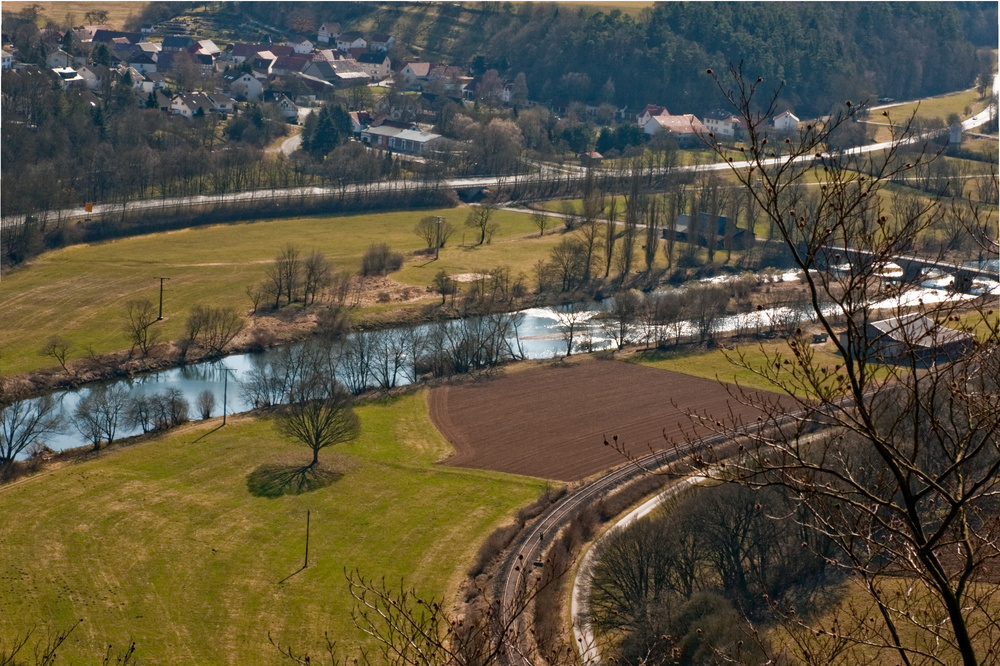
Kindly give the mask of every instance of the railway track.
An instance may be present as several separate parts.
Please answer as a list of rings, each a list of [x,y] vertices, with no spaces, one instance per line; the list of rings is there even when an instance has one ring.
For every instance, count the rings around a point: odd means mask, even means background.
[[[499,568],[494,581],[494,594],[500,605],[499,625],[508,629],[503,639],[507,644],[502,652],[504,662],[512,666],[526,666],[535,664],[531,657],[533,647],[525,644],[524,638],[528,633],[523,616],[525,604],[531,593],[529,585],[534,573],[539,570],[544,549],[558,533],[585,509],[601,499],[656,470],[677,461],[679,457],[677,451],[662,451],[650,454],[616,468],[565,496],[551,506],[516,538]],[[726,438],[719,435],[704,440],[705,444],[719,444]]]

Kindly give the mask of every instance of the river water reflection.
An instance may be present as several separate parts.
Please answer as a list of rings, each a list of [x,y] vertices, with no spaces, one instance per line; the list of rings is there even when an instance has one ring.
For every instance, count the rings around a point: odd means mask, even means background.
[[[211,416],[221,416],[224,405],[228,414],[244,412],[253,408],[241,390],[241,385],[254,369],[283,351],[278,348],[258,353],[234,354],[218,361],[198,363],[116,382],[127,386],[133,396],[160,394],[169,389],[177,389],[191,406],[191,418],[199,418],[195,406],[198,395],[207,390],[214,395],[216,405]],[[609,298],[604,302],[554,308],[532,308],[521,311],[516,340],[510,340],[511,347],[526,359],[552,358],[566,353],[566,341],[563,333],[568,316],[575,320],[574,348],[581,344],[590,350],[608,349],[614,342],[593,316],[612,304]],[[795,311],[785,307],[720,317],[713,325],[714,332],[751,331],[784,326],[791,320],[803,320],[809,310]],[[78,403],[92,388],[85,387],[54,393],[62,413],[64,425],[62,432],[48,437],[45,442],[51,449],[58,450],[80,446],[86,443],[72,425],[71,417]],[[925,287],[904,295],[929,302],[971,296]],[[697,333],[695,326],[688,321],[671,328],[670,335],[690,336]],[[139,429],[122,426],[116,437],[125,437],[140,433]],[[409,383],[408,373],[397,373],[397,385]],[[417,327],[418,332],[427,333],[435,323]],[[996,294],[997,285],[993,282],[988,288]],[[642,338],[641,330],[634,338]],[[369,335],[363,332],[355,335]]]

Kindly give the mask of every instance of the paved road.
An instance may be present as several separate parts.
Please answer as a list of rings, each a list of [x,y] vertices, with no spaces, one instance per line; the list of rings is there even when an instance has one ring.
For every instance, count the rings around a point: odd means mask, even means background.
[[[308,187],[267,189],[224,194],[129,201],[124,207],[126,211],[132,212],[184,206],[208,205],[254,201],[278,200],[301,197],[330,195],[340,193],[339,189],[312,186]],[[555,182],[569,180],[582,180],[586,175],[586,170],[568,169],[564,166],[548,165],[538,174],[519,175],[518,180],[533,180],[539,182]],[[369,193],[392,192],[423,184],[419,182],[385,181],[348,186],[342,191],[347,194],[363,191]],[[445,180],[437,184],[450,188],[458,189],[495,186],[504,180],[496,177],[474,177]],[[690,165],[677,168],[679,172],[713,171],[746,168],[752,165],[749,161],[700,165]],[[842,151],[846,155],[859,155],[883,150],[891,146],[893,142],[883,142]],[[87,218],[88,213],[81,207],[51,212],[61,219]],[[984,124],[990,117],[990,108],[963,122],[963,128],[970,129]],[[124,211],[121,204],[95,204],[92,216],[113,212],[120,214]],[[941,130],[908,138],[904,143],[914,143],[932,138],[948,130]],[[4,226],[21,224],[23,216],[9,216],[2,219]],[[782,163],[784,159],[779,157],[762,161],[761,166],[769,166]],[[816,159],[812,154],[797,158],[797,162],[806,163]],[[294,150],[291,143],[287,142],[289,150]],[[281,148],[283,152],[287,149],[284,143]]]

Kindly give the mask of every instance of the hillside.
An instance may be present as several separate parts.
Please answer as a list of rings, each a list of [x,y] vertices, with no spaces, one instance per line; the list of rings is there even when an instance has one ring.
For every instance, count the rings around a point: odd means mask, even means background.
[[[640,108],[648,103],[666,104],[671,111],[703,113],[724,103],[704,70],[742,61],[745,71],[774,82],[784,81],[782,103],[807,116],[825,114],[836,101],[889,97],[901,99],[931,95],[971,86],[982,69],[993,63],[984,47],[994,48],[997,40],[997,4],[993,3],[655,3],[645,10],[632,3],[621,9],[581,4],[503,3],[257,3],[243,3],[240,10],[263,22],[286,30],[308,32],[324,21],[340,21],[346,30],[391,33],[401,44],[394,53],[394,62],[411,57],[460,65],[479,73],[493,67],[509,79],[524,71],[531,99],[562,106],[574,101]]]

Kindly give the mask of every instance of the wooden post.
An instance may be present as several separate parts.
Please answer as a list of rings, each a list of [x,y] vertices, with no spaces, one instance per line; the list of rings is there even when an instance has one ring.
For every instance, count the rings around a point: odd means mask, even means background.
[[[305,558],[303,568],[307,568],[308,564],[309,537],[310,529],[310,510],[307,509],[307,527],[305,545]]]

